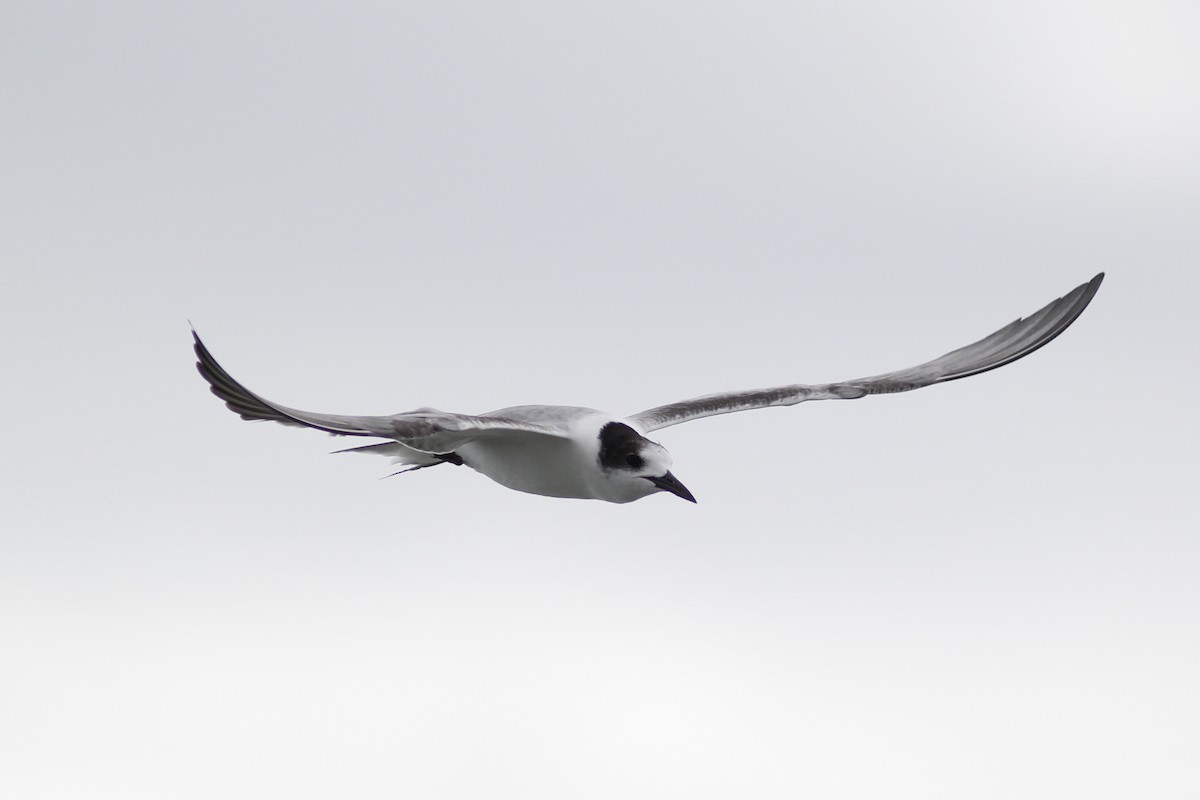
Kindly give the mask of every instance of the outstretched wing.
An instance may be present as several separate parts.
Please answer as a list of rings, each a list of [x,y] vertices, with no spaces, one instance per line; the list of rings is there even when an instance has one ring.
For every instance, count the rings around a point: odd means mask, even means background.
[[[535,423],[499,416],[476,416],[425,409],[387,416],[355,416],[324,414],[302,411],[271,402],[249,391],[220,366],[193,329],[194,347],[197,358],[197,369],[209,384],[213,393],[243,419],[255,421],[266,420],[288,425],[312,428],[336,435],[379,437],[393,440],[422,453],[449,454],[465,443],[481,437],[522,434],[567,437],[566,431],[553,425]]]
[[[767,407],[793,405],[807,400],[854,399],[868,395],[901,392],[958,379],[988,371],[1020,359],[1048,343],[1069,327],[1088,305],[1102,282],[1105,273],[1100,273],[1091,280],[1024,319],[1019,319],[981,340],[915,367],[870,377],[829,384],[815,385],[800,384],[741,392],[714,394],[648,409],[631,416],[629,420],[646,432],[709,416]]]

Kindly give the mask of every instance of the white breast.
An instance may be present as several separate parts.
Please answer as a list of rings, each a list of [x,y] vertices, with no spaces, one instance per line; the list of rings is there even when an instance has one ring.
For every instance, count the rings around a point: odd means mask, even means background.
[[[544,424],[554,424],[569,431],[571,435],[565,438],[532,435],[496,436],[481,437],[456,449],[466,465],[506,487],[524,492],[547,496],[589,499],[604,499],[598,494],[602,481],[597,458],[599,449],[598,434],[600,427],[613,417],[592,409],[565,407],[525,406],[498,410],[490,414]]]

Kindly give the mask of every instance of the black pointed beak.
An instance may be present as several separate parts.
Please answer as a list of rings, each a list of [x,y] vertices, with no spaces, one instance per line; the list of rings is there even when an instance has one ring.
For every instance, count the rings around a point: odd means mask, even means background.
[[[651,481],[656,487],[662,491],[666,491],[693,503],[698,503],[692,493],[669,471],[662,476],[656,477],[648,477],[647,480]]]

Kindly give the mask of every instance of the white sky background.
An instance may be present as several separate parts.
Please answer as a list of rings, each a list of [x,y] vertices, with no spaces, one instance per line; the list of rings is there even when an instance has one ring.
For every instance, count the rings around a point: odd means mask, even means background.
[[[1195,469],[1200,219],[1200,14],[1195,3],[800,3],[28,3],[9,0],[0,11],[0,335],[6,423],[0,481],[0,795],[16,798],[144,798],[1195,797],[1200,790],[1200,534]],[[453,466],[382,481],[384,460],[324,455],[342,442],[277,426],[244,424],[222,408],[193,370],[188,318],[231,373],[271,399],[318,411],[388,414],[424,404],[474,413],[523,402],[582,404],[624,413],[709,391],[850,378],[911,365],[969,342],[1104,271],[1109,279],[1078,324],[1042,352],[998,372],[910,394],[728,416],[661,433],[698,507],[662,494],[625,507],[520,495]]]

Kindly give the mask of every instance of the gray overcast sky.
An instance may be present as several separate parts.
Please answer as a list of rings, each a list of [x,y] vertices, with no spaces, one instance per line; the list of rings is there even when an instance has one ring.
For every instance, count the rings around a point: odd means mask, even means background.
[[[1195,470],[1200,219],[1200,12],[1194,2],[469,3],[7,2],[0,11],[0,249],[6,432],[0,468],[0,793],[7,797],[824,798],[1196,797],[1200,733],[1200,541]],[[340,443],[316,433],[240,422],[211,397],[192,366],[189,318],[232,374],[273,400],[325,412],[392,413],[424,404],[476,413],[520,402],[582,404],[622,413],[715,390],[844,379],[907,366],[969,342],[1104,271],[1109,277],[1092,306],[1066,335],[1025,361],[976,378],[904,395],[721,417],[661,432],[698,507],[665,495],[622,506],[524,496],[451,466],[386,480],[383,460],[324,454]]]

